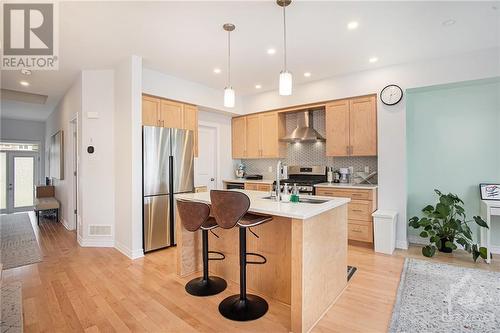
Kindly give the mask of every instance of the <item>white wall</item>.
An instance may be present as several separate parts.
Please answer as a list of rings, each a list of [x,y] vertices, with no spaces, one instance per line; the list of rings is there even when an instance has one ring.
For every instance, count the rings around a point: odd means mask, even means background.
[[[113,122],[114,110],[114,70],[83,70],[82,75],[82,100],[81,127],[81,146],[79,171],[80,177],[80,187],[79,191],[80,199],[80,217],[82,225],[79,241],[81,246],[114,246],[114,237],[113,232],[115,219],[114,214],[114,150]],[[89,234],[89,225],[102,225],[111,227],[111,236],[93,236]],[[86,151],[89,145],[94,146],[95,151],[92,155]],[[94,113],[97,118],[89,117],[89,113]],[[71,157],[67,155],[66,160],[69,165]]]
[[[235,177],[234,172],[237,162],[240,162],[232,159],[231,135],[231,115],[200,108],[199,110],[198,119],[199,123],[206,123],[214,125],[218,128],[219,134],[218,158],[219,174],[217,181],[217,188],[223,189],[222,179],[231,179]]]
[[[13,142],[38,142],[40,151],[39,172],[39,177],[36,181],[41,184],[45,184],[45,123],[36,121],[12,119],[1,118],[0,123],[1,123],[0,134],[0,138],[2,141]]]
[[[266,92],[253,96],[249,96],[244,99],[244,110],[248,112],[257,110],[261,111],[295,105],[374,93],[379,93],[382,88],[388,84],[394,83],[400,85],[404,89],[491,77],[500,75],[500,54],[499,49],[492,49],[460,56],[432,60],[416,63],[399,65],[330,78],[294,87],[294,95],[287,97],[280,97],[276,91]],[[406,114],[404,99],[399,105],[390,107],[384,105],[378,100],[378,139],[379,209],[394,210],[399,213],[397,236],[397,246],[404,249],[407,245],[406,188],[406,168],[405,125]]]
[[[80,118],[82,109],[82,77],[80,74],[66,93],[45,123],[45,150],[48,151],[50,144],[50,137],[59,130],[63,130],[64,152],[64,180],[53,179],[53,184],[55,187],[55,195],[61,204],[60,215],[61,220],[65,227],[71,230],[75,229],[76,225],[72,208],[73,206],[72,202],[73,184],[71,177],[72,171],[72,165],[70,161],[72,154],[72,149],[68,136],[71,132],[70,121],[77,116]],[[48,156],[45,156],[46,171],[46,175],[49,176],[48,167]],[[81,122],[79,119],[79,133],[81,133]]]
[[[235,107],[230,109],[223,106],[223,86],[219,89],[214,89],[194,82],[181,79],[152,70],[144,68],[142,78],[142,91],[145,93],[174,100],[191,103],[200,106],[229,112],[239,114],[243,114],[243,105],[242,98],[237,95]]]
[[[115,184],[115,219],[116,223],[115,230],[115,247],[130,258],[136,258],[143,255],[142,242],[142,132],[141,128],[142,58],[133,56],[124,60],[117,65],[114,72],[115,90],[114,132],[115,166],[114,170]]]

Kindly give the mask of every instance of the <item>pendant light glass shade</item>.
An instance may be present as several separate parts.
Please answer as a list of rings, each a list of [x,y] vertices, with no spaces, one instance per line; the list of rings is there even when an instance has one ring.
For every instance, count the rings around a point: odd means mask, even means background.
[[[282,71],[280,72],[279,81],[279,95],[284,96],[288,96],[292,94],[292,75],[290,72],[286,71]]]
[[[235,92],[233,88],[231,87],[226,87],[224,90],[224,106],[227,107],[231,108],[235,106]]]

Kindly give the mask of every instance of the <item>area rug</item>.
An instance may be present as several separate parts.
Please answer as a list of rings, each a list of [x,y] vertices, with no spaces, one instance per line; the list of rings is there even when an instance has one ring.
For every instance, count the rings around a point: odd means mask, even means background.
[[[429,333],[440,332],[469,333],[474,332],[491,333],[500,331],[500,273],[488,271],[407,258],[405,262],[389,329],[391,333],[403,333],[424,332]]]
[[[0,295],[1,312],[0,329],[0,333],[19,333],[23,331],[22,308],[22,295],[21,282],[11,282],[13,283],[2,284]]]
[[[0,248],[0,259],[4,270],[12,268],[40,262],[42,258],[38,244],[32,227],[29,216],[26,212],[21,214],[16,214],[0,215],[0,239],[1,243]]]

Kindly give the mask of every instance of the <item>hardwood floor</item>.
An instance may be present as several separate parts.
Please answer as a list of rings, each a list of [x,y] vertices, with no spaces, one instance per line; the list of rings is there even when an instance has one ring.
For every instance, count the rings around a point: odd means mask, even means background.
[[[175,273],[174,248],[153,253],[144,258],[132,261],[113,248],[82,248],[77,245],[75,233],[68,231],[60,224],[45,222],[38,228],[34,222],[34,227],[43,255],[43,262],[36,264],[3,271],[3,281],[22,281],[23,288],[24,332],[144,332],[287,332],[290,326],[289,309],[284,305],[270,300],[270,312],[258,321],[242,323],[229,321],[218,314],[218,304],[222,299],[238,290],[236,285],[230,284],[228,289],[220,295],[207,298],[192,297],[184,292],[184,285],[189,279],[179,279]],[[392,256],[376,254],[370,249],[356,246],[349,246],[349,264],[356,266],[358,270],[344,293],[313,330],[313,332],[385,332],[389,323],[405,256],[422,258],[419,247],[412,247],[407,251],[398,251]],[[496,262],[489,266],[483,263],[474,264],[467,254],[457,253],[453,255],[439,255],[433,260],[486,269],[500,271],[500,264]]]

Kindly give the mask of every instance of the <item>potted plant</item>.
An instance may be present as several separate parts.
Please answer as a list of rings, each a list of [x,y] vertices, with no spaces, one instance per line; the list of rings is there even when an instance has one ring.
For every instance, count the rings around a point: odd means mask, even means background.
[[[458,248],[455,242],[462,246],[467,252],[472,254],[474,262],[480,257],[486,260],[487,256],[487,251],[485,247],[480,247],[473,241],[471,229],[468,224],[473,221],[481,227],[488,228],[487,224],[480,216],[474,216],[472,220],[467,220],[464,208],[463,209],[464,202],[455,194],[444,194],[438,190],[434,191],[439,197],[439,201],[435,206],[429,205],[422,209],[424,217],[420,218],[416,216],[409,219],[409,225],[416,229],[423,229],[420,234],[421,237],[429,238],[430,244],[422,248],[422,254],[427,257],[432,257],[435,253],[437,248],[441,252],[450,253]]]

